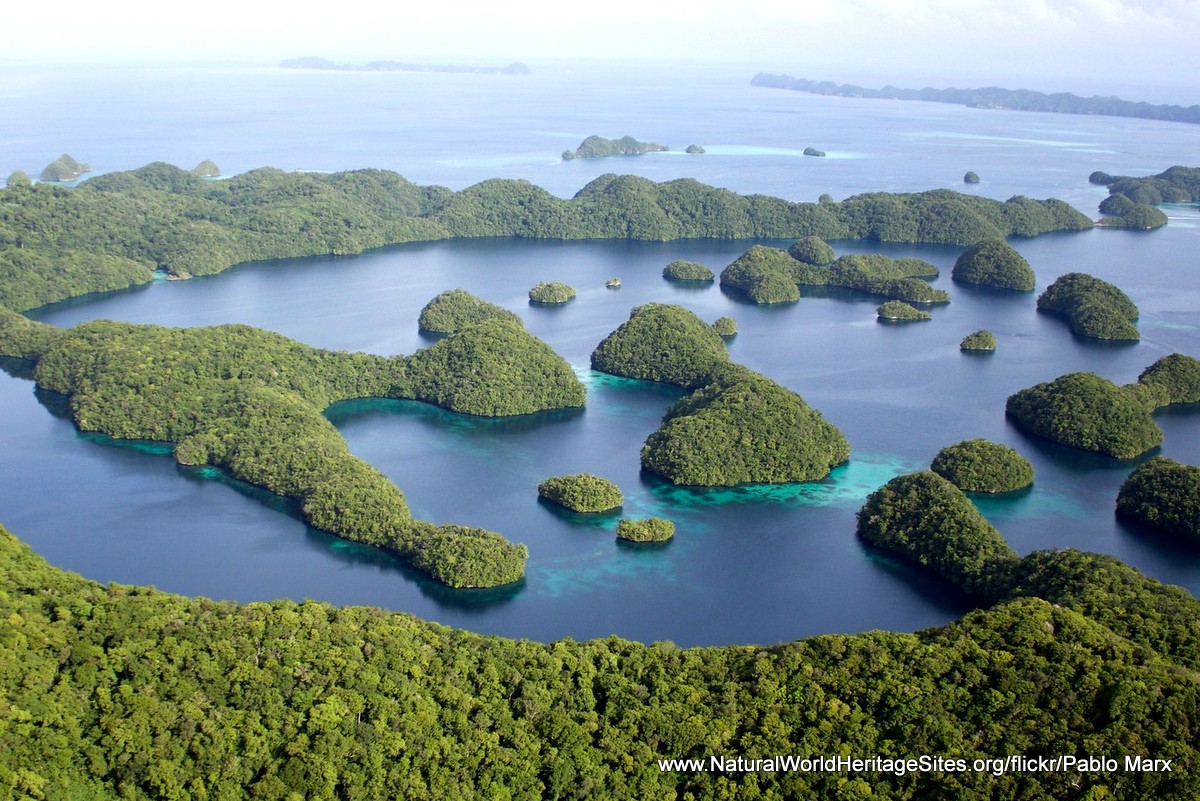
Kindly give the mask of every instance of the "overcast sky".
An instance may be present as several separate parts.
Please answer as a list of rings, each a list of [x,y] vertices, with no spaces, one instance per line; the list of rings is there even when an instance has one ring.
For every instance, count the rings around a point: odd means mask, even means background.
[[[732,0],[651,0],[637,3],[531,2],[524,0],[439,0],[404,3],[386,0],[295,1],[209,0],[202,4],[173,4],[157,0],[64,0],[49,6],[21,1],[6,10],[5,43],[0,59],[41,62],[110,60],[245,59],[272,61],[291,56],[318,55],[346,61],[384,59],[421,61],[451,56],[486,64],[522,60],[535,66],[538,59],[597,58],[725,61],[817,79],[860,81],[875,76],[946,84],[948,75],[962,78],[956,86],[1026,79],[1030,87],[1093,90],[1110,84],[1126,94],[1141,83],[1196,85],[1195,45],[1200,39],[1200,0],[743,0],[735,12]]]

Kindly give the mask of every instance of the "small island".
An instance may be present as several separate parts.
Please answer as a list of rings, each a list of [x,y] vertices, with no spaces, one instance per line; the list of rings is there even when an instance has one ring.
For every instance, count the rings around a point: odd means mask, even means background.
[[[608,279],[605,283],[606,288],[613,289],[619,289],[622,284],[620,277],[613,277]]]
[[[989,353],[994,352],[997,346],[997,340],[993,333],[985,329],[981,329],[966,336],[960,343],[960,350],[966,352]]]
[[[1178,353],[1173,353],[1161,358],[1144,370],[1139,376],[1137,381],[1138,385],[1153,387],[1161,394],[1161,402],[1155,408],[1166,405],[1200,403],[1200,360]]]
[[[563,304],[575,298],[577,293],[574,287],[558,281],[549,281],[547,282],[540,282],[529,290],[528,295],[531,303],[549,305]]]
[[[582,473],[549,478],[538,484],[538,493],[541,498],[575,512],[586,513],[599,513],[619,508],[623,503],[623,494],[616,484],[606,479],[591,474]]]
[[[933,460],[930,469],[965,492],[982,493],[1007,493],[1028,487],[1034,481],[1034,470],[1032,464],[1012,448],[984,439],[973,439],[963,441],[942,449]]]
[[[675,534],[675,526],[671,520],[664,518],[653,517],[641,519],[622,518],[618,523],[616,534],[619,540],[636,543],[652,543],[669,541]]]
[[[1133,323],[1139,316],[1139,310],[1126,294],[1112,284],[1084,273],[1068,273],[1055,280],[1037,299],[1037,311],[1065,320],[1075,334],[1096,339],[1127,341],[1138,341],[1141,336]]]
[[[714,332],[724,339],[732,338],[736,335],[738,330],[736,321],[732,317],[726,316],[722,316],[715,321],[712,325]]]
[[[702,154],[706,153],[705,148],[697,144],[689,144],[685,150],[685,153],[690,154]]]
[[[6,187],[28,187],[32,185],[32,180],[28,173],[18,169],[12,172],[7,178],[6,183]]]
[[[893,300],[884,303],[877,308],[877,317],[880,321],[893,322],[900,322],[928,320],[933,316],[928,312],[921,310],[901,301]]]
[[[810,146],[804,148],[803,153],[804,156],[815,157],[826,157],[826,152]]]
[[[711,283],[715,278],[714,272],[704,265],[695,262],[683,260],[674,260],[663,268],[663,279],[685,282],[700,282]]]
[[[968,592],[979,593],[984,591],[996,567],[1015,560],[1016,556],[996,529],[986,521],[972,502],[953,484],[930,470],[896,477],[870,495],[857,516],[857,534],[866,542],[901,555],[928,568]]]
[[[963,177],[963,182],[966,184],[976,184],[980,183],[980,178],[978,174],[973,171],[967,171]]]
[[[481,299],[461,289],[443,291],[424,306],[418,320],[418,326],[421,331],[432,333],[451,333],[464,327],[488,320],[496,319],[515,323],[519,326],[523,325],[519,316],[497,305]]]
[[[1035,275],[1029,264],[1011,245],[999,238],[980,242],[967,249],[957,259],[952,270],[952,280],[962,283],[1023,292],[1033,291],[1036,283]]]
[[[216,178],[221,176],[220,168],[212,160],[206,159],[198,164],[190,171],[192,175],[202,178]]]
[[[68,154],[65,153],[44,168],[40,175],[39,180],[49,182],[68,182],[76,180],[79,176],[92,170],[90,165],[78,161]]]
[[[640,141],[629,136],[624,136],[618,139],[610,139],[596,135],[592,135],[583,140],[578,149],[562,151],[562,160],[569,160],[591,158],[602,158],[616,156],[639,155],[651,152],[660,152],[670,150],[665,146],[657,143]]]
[[[1200,468],[1160,456],[1148,461],[1133,471],[1120,489],[1116,503],[1117,513],[1150,526],[1200,542]]]

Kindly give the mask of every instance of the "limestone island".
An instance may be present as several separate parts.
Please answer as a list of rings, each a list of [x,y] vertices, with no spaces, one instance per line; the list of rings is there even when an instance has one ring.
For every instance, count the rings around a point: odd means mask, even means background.
[[[574,287],[558,281],[549,281],[547,282],[540,282],[529,290],[528,295],[531,303],[550,305],[566,303],[576,297],[576,291]]]
[[[605,282],[605,286],[610,289],[619,289],[622,284],[621,279],[617,277],[612,277]]]
[[[1099,227],[1116,228],[1129,228],[1143,230],[1150,230],[1167,225],[1168,219],[1164,212],[1152,205],[1133,201],[1126,194],[1113,194],[1100,203],[1099,210],[1105,216],[1096,223]]]
[[[978,174],[973,171],[967,171],[963,177],[963,182],[966,184],[976,184],[980,183],[980,178]]]
[[[928,320],[933,316],[928,312],[917,309],[902,301],[892,300],[884,303],[877,308],[877,317],[880,321],[893,322],[902,322]]]
[[[1200,468],[1160,456],[1153,458],[1133,471],[1120,489],[1116,502],[1117,514],[1139,521],[1144,524],[1200,542]]]
[[[1034,273],[1027,261],[1004,240],[994,239],[980,242],[967,249],[958,257],[952,270],[952,279],[957,282],[1002,289],[1026,292],[1034,290],[1036,281]]]
[[[39,176],[39,180],[49,182],[68,182],[73,181],[83,174],[92,171],[91,165],[79,162],[69,155],[65,153],[45,167]]]
[[[933,460],[930,469],[965,492],[984,493],[1007,493],[1030,486],[1035,478],[1032,464],[1012,448],[984,439],[973,439],[963,441],[942,449]]]
[[[1055,280],[1037,299],[1037,310],[1066,321],[1075,334],[1096,339],[1126,341],[1138,341],[1141,337],[1133,321],[1139,317],[1139,310],[1126,294],[1114,285],[1084,273],[1067,273]]]
[[[967,352],[973,352],[990,353],[995,351],[997,345],[997,341],[993,333],[985,329],[981,329],[966,336],[960,343],[960,350]]]
[[[1140,177],[1114,176],[1097,170],[1088,177],[1091,183],[1105,185],[1111,195],[1100,204],[1100,212],[1106,215],[1098,224],[1107,227],[1155,228],[1167,223],[1166,215],[1154,206],[1166,203],[1193,203],[1200,200],[1200,168],[1191,168],[1175,165],[1156,175]]]
[[[711,269],[699,263],[685,260],[675,260],[662,269],[664,279],[676,281],[697,282],[704,282],[709,283],[715,280],[715,275]]]
[[[572,511],[583,513],[595,513],[609,511],[620,507],[623,502],[623,494],[616,484],[606,479],[588,473],[582,473],[549,478],[541,482],[538,486],[539,497]]]
[[[685,150],[685,153],[690,154],[702,154],[706,153],[705,148],[697,144],[689,144]]]
[[[198,164],[190,171],[192,175],[202,178],[216,178],[221,176],[221,172],[218,166],[212,160],[206,159]]]
[[[617,536],[620,540],[637,543],[666,542],[674,536],[675,526],[671,520],[665,518],[651,517],[652,518],[636,519],[624,518],[619,521],[617,528]]]
[[[826,152],[810,146],[804,148],[803,153],[804,156],[815,157],[826,157]]]
[[[442,292],[426,304],[419,315],[418,326],[421,331],[432,333],[451,333],[467,326],[494,319],[511,322],[524,326],[518,315],[499,306],[476,297],[462,289],[455,289]]]
[[[722,316],[715,321],[712,325],[714,332],[724,339],[732,338],[736,335],[738,330],[736,321],[732,317],[726,316]]]
[[[638,155],[650,152],[658,152],[667,151],[669,147],[653,142],[643,142],[628,136],[624,136],[618,139],[609,139],[595,134],[586,138],[575,151],[565,150],[562,154],[562,160],[570,160],[588,158],[601,158],[613,156]]]
[[[32,180],[28,173],[18,169],[12,172],[8,177],[6,181],[6,186],[11,187],[28,187],[32,185]]]

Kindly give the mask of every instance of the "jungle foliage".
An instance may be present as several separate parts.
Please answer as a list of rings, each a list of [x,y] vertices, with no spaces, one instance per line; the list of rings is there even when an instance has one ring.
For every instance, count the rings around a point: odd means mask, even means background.
[[[651,542],[664,542],[670,540],[675,534],[675,524],[669,519],[655,517],[638,519],[624,518],[619,521],[616,532],[618,539],[630,542],[642,543]]]
[[[997,344],[996,336],[986,329],[981,329],[966,336],[960,343],[960,349],[964,351],[995,351]]]
[[[974,439],[963,441],[942,449],[935,457],[930,468],[933,472],[946,479],[965,492],[990,493],[1000,493],[1011,492],[1029,486],[1034,481],[1034,470],[1032,464],[1012,448],[984,439]]]
[[[542,304],[558,304],[565,303],[576,297],[576,291],[574,287],[559,281],[550,281],[546,282],[540,282],[530,289],[528,294],[531,302]]]
[[[1117,499],[1117,509],[1119,513],[1154,527],[1185,536],[1200,541],[1200,468],[1160,456],[1152,459],[1135,469],[1121,487]]]
[[[523,326],[523,323],[518,315],[504,308],[477,297],[462,289],[446,290],[429,301],[421,310],[418,321],[419,330],[435,333],[451,333],[464,327],[488,320],[501,320]]]
[[[1083,273],[1067,273],[1055,280],[1037,299],[1037,310],[1067,321],[1073,332],[1079,335],[1099,339],[1137,341],[1141,337],[1134,323],[1140,313],[1137,307],[1124,292],[1112,284]]]
[[[929,312],[917,309],[907,303],[896,300],[890,300],[877,307],[876,312],[879,320],[892,322],[896,321],[900,322],[929,320],[932,316]]]
[[[1019,291],[1032,291],[1035,287],[1035,276],[1028,262],[1004,240],[989,240],[975,244],[958,257],[952,271],[952,279],[965,283]]]
[[[715,277],[713,271],[704,265],[699,263],[685,260],[674,260],[663,268],[663,277],[668,280],[683,281],[712,282]]]
[[[542,498],[576,512],[591,513],[613,510],[621,506],[623,502],[623,494],[616,484],[606,479],[588,473],[581,473],[548,478],[538,484],[538,494]]]

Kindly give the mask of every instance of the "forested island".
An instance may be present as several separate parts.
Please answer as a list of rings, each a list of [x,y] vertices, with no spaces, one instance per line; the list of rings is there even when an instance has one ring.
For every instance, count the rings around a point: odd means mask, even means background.
[[[957,259],[952,270],[952,280],[964,283],[1025,292],[1035,289],[1035,275],[1027,261],[1007,242],[997,239],[980,242],[967,249]]]
[[[619,156],[639,155],[651,152],[663,152],[669,150],[666,146],[653,142],[644,142],[629,136],[623,136],[617,139],[611,139],[597,135],[591,135],[584,139],[582,143],[574,150],[564,150],[561,157],[565,160]]]
[[[1133,471],[1120,489],[1117,500],[1117,510],[1119,514],[1159,529],[1186,537],[1194,541],[1200,541],[1200,468],[1163,457],[1155,457]]]
[[[1138,308],[1124,292],[1112,284],[1084,273],[1067,273],[1054,281],[1037,299],[1037,310],[1066,321],[1074,334],[1097,339],[1124,341],[1139,341],[1140,335],[1134,323],[1140,315]]]
[[[1200,124],[1200,106],[1156,105],[1145,102],[1123,100],[1112,96],[1083,97],[1070,93],[1046,93],[1023,89],[1015,90],[993,87],[970,89],[946,88],[903,89],[892,86],[874,89],[848,84],[839,84],[829,81],[816,81],[779,74],[760,72],[751,79],[751,86],[785,89],[829,96],[937,102],[954,104],[983,109],[999,109],[1138,118]]]
[[[617,375],[677,385],[691,392],[669,408],[659,429],[648,436],[640,456],[643,468],[676,484],[696,486],[729,486],[748,483],[783,483],[823,479],[831,468],[849,459],[850,447],[841,432],[796,394],[763,376],[730,361],[720,335],[691,312],[679,306],[653,303],[634,308],[627,321],[598,345],[591,357],[592,368]]]
[[[442,583],[455,587],[495,586],[519,580],[528,551],[491,531],[454,525],[435,526],[412,518],[401,491],[379,472],[350,453],[340,435],[320,412],[336,401],[366,397],[416,399],[470,415],[503,416],[584,405],[585,391],[567,362],[524,329],[519,318],[483,314],[491,305],[462,293],[444,293],[475,314],[453,322],[446,337],[411,356],[386,357],[324,351],[248,326],[178,329],[99,321],[62,331],[0,308],[0,354],[30,360],[38,386],[67,396],[71,417],[81,430],[101,432],[116,438],[171,442],[179,464],[217,466],[235,478],[296,501],[307,523],[341,537],[389,550]]]
[[[530,68],[522,62],[514,62],[502,67],[424,64],[383,60],[370,62],[363,65],[341,64],[319,57],[301,57],[282,60],[279,65],[283,68],[296,69],[349,71],[393,71],[522,75],[532,74]]]
[[[420,187],[389,171],[363,170],[330,174],[294,173],[265,168],[213,182],[162,162],[131,171],[101,175],[76,187],[12,185],[0,191],[0,305],[20,312],[74,296],[149,283],[158,270],[176,278],[213,274],[248,261],[330,254],[354,254],[391,244],[465,237],[666,240],[703,237],[736,239],[819,237],[835,239],[971,244],[985,239],[1091,228],[1092,221],[1063,202],[1015,197],[1003,202],[941,190],[910,194],[872,193],[824,203],[796,203],[760,195],[744,196],[684,178],[659,184],[640,177],[603,174],[565,201],[523,180],[490,180],[457,192],[438,186]]]

